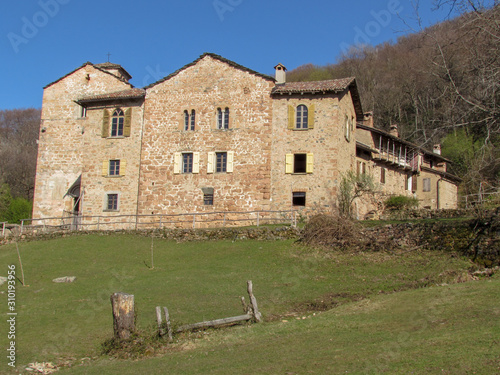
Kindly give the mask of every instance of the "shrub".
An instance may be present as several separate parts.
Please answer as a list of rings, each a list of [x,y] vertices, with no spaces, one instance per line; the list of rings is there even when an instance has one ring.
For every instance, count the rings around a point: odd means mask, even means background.
[[[4,216],[6,220],[10,223],[21,223],[21,220],[31,218],[32,210],[32,203],[24,198],[14,198],[10,203],[9,207]]]
[[[397,196],[393,196],[387,199],[384,203],[386,208],[392,210],[402,210],[414,208],[417,208],[419,203],[417,198],[399,195]]]

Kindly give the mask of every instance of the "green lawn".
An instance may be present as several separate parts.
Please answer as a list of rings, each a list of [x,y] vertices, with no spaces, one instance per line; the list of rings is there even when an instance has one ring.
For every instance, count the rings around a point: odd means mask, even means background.
[[[103,374],[156,373],[192,374],[199,373],[236,374],[377,373],[444,373],[491,373],[499,367],[499,282],[497,278],[447,286],[434,286],[463,278],[471,264],[466,260],[445,254],[414,252],[392,255],[381,253],[348,254],[340,252],[329,253],[297,247],[292,241],[231,241],[178,243],[162,240],[154,240],[154,269],[151,269],[151,239],[119,234],[110,236],[88,235],[19,244],[27,286],[17,285],[17,371],[30,362],[72,363],[74,367],[62,372]],[[138,328],[151,331],[155,323],[155,305],[168,306],[174,326],[242,314],[239,296],[246,296],[246,280],[253,280],[254,289],[265,323],[208,331],[196,335],[179,337],[158,356],[137,361],[111,359],[99,355],[101,343],[112,336],[111,294],[120,291],[134,294],[138,313]],[[9,264],[18,264],[15,245],[0,246],[0,276],[6,276]],[[54,284],[51,279],[62,276],[76,276],[77,280],[70,284]],[[0,345],[7,347],[7,325],[1,324]],[[77,366],[84,357],[93,357],[83,366]],[[0,371],[8,369],[3,356]],[[0,290],[7,291],[5,283]]]

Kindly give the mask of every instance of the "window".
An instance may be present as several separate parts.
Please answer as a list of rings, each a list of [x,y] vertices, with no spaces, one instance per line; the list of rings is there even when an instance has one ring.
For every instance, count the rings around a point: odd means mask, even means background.
[[[118,194],[116,193],[107,194],[106,210],[113,211],[117,211],[118,209]]]
[[[357,163],[357,176],[363,175],[366,174],[366,163],[361,161]]]
[[[186,109],[184,112],[184,130],[187,131],[194,131],[195,129],[195,110],[193,109],[190,114]]]
[[[207,173],[225,173],[223,172],[231,173],[233,172],[234,158],[234,151],[228,151],[226,152],[208,152],[207,169]]]
[[[352,121],[347,115],[345,118],[345,138],[349,143],[351,139],[351,133],[353,125],[352,126]]]
[[[228,129],[229,127],[229,108],[227,107],[223,110],[220,108],[217,109],[217,128],[220,129]]]
[[[194,174],[199,173],[199,152],[176,152],[174,155],[174,174],[188,174],[192,173]]]
[[[103,117],[101,137],[103,138],[112,137],[129,137],[131,133],[132,109],[133,108],[129,108],[124,111],[120,108],[116,108],[112,114],[110,112],[107,108],[103,110]]]
[[[182,173],[193,173],[193,154],[191,153],[183,153],[182,156]]]
[[[306,204],[306,193],[304,192],[293,192],[292,195],[292,205],[295,206],[305,206]]]
[[[80,117],[82,118],[86,118],[87,116],[87,108],[83,106],[80,106]]]
[[[314,158],[312,153],[299,153],[295,154],[287,154],[285,162],[285,173],[290,174],[298,174],[313,173],[313,168]]]
[[[385,168],[381,168],[380,182],[381,184],[385,184],[386,180],[386,170]]]
[[[120,137],[124,135],[124,114],[122,110],[120,109],[116,109],[113,114],[112,116],[111,131],[111,137]]]
[[[110,160],[109,163],[109,176],[119,176],[120,174],[120,160]]]
[[[213,193],[204,193],[204,205],[213,205]]]
[[[303,104],[299,104],[296,108],[292,105],[288,105],[288,129],[293,130],[308,130],[314,128],[314,122],[315,106],[314,104],[310,104],[307,106]]]
[[[430,178],[424,178],[423,181],[423,191],[426,192],[430,192],[431,190],[431,182]]]
[[[227,170],[227,153],[225,152],[217,152],[216,155],[216,172],[226,172]]]
[[[296,129],[307,129],[308,127],[308,110],[307,106],[303,105],[299,105],[296,110]]]
[[[126,165],[126,160],[104,160],[102,163],[102,176],[107,177],[112,176],[114,177],[119,176],[123,176],[125,175]]]

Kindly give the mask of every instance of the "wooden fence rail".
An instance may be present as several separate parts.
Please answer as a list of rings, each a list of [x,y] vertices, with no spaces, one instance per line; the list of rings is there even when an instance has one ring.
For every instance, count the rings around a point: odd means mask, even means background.
[[[58,230],[72,231],[87,230],[127,230],[177,228],[198,228],[254,225],[259,226],[269,224],[288,224],[294,227],[297,225],[297,210],[277,211],[267,210],[265,211],[230,211],[172,214],[138,215],[72,215],[68,212],[66,216],[44,218],[22,219],[20,227],[20,233],[35,230],[44,232]],[[3,223],[3,233],[5,233],[5,223]]]

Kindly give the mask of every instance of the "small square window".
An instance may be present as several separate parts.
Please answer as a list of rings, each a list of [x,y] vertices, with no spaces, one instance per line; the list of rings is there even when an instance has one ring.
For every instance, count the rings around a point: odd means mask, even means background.
[[[193,173],[193,153],[183,153],[182,156],[182,173]]]
[[[213,205],[213,193],[205,193],[204,196],[204,205]]]
[[[107,210],[116,211],[118,210],[118,195],[117,193],[113,193],[111,194],[107,194]]]
[[[306,204],[306,193],[304,192],[293,192],[292,199],[292,205],[295,206],[305,206]]]
[[[110,160],[109,163],[109,176],[119,176],[120,174],[120,160]]]

